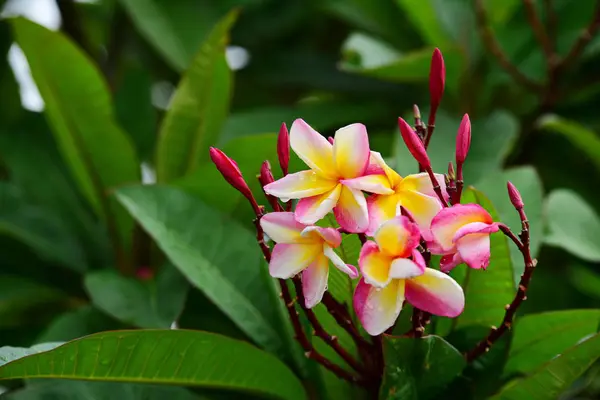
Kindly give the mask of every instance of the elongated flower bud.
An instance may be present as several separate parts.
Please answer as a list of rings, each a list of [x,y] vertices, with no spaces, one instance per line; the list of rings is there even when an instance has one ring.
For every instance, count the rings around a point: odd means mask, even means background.
[[[398,122],[401,134],[404,141],[406,145],[410,152],[417,161],[423,168],[427,169],[431,167],[430,161],[426,151],[424,147],[423,143],[417,134],[407,122],[403,119],[399,118]]]
[[[251,198],[252,194],[246,182],[243,177],[241,172],[235,161],[231,159],[219,149],[212,147],[210,149],[210,155],[211,159],[219,171],[228,183],[243,194],[246,198]]]
[[[447,175],[450,180],[453,181],[456,179],[456,174],[452,162],[449,162],[448,167],[448,171]]]
[[[435,116],[443,95],[445,84],[445,66],[442,54],[440,50],[436,48],[433,53],[431,62],[429,80],[429,84],[431,108],[429,116],[429,125],[433,125],[435,121]]]
[[[288,174],[289,163],[290,155],[290,142],[288,130],[286,124],[282,123],[279,133],[277,143],[277,152],[280,166],[284,176]]]
[[[462,166],[464,163],[468,153],[470,147],[471,139],[471,125],[470,120],[468,114],[464,114],[463,118],[459,127],[456,142],[456,161],[457,167]]]
[[[268,184],[274,182],[275,180],[272,173],[270,162],[266,159],[261,166],[260,173],[258,177],[260,183],[263,188]],[[267,199],[274,211],[282,211],[280,206],[276,197],[265,193]]]
[[[518,190],[510,181],[507,182],[507,186],[509,197],[511,202],[515,208],[515,209],[519,210],[523,209],[524,205],[522,198],[519,191]]]

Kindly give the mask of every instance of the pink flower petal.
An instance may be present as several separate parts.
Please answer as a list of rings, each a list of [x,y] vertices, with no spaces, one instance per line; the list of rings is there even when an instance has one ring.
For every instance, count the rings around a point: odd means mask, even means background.
[[[435,315],[450,317],[456,317],[463,311],[465,300],[463,291],[460,285],[449,276],[442,272],[427,267],[423,275],[406,280],[406,300],[415,307]]]
[[[461,259],[470,267],[476,269],[485,269],[488,267],[490,259],[490,238],[488,233],[472,233],[461,237],[456,243],[456,246]]]
[[[412,251],[412,259],[420,268],[420,269],[424,271],[426,269],[427,265],[422,255],[417,248]]]
[[[280,198],[286,201],[290,199],[300,199],[318,195],[329,192],[336,187],[338,181],[324,179],[313,171],[302,171],[288,175],[263,187],[266,193]]]
[[[293,122],[290,132],[290,141],[291,147],[301,160],[305,162],[307,166],[324,178],[328,178],[333,179],[337,178],[337,174],[334,162],[333,153],[333,147],[331,143],[301,119],[298,119]]]
[[[312,308],[318,304],[321,300],[327,287],[328,275],[329,271],[328,260],[323,254],[319,254],[316,258],[302,273],[302,284],[306,308]]]
[[[453,242],[457,241],[461,238],[467,235],[475,233],[486,234],[497,232],[499,229],[499,224],[495,223],[490,224],[482,222],[474,222],[465,225],[458,229],[455,234],[453,238]]]
[[[338,202],[343,186],[338,184],[332,191],[315,196],[301,199],[298,203],[295,210],[295,217],[300,222],[307,225],[312,225],[329,213]]]
[[[313,242],[325,242],[329,246],[336,248],[340,245],[342,240],[341,235],[335,228],[328,228],[316,226],[309,226],[304,229],[301,233],[301,237],[308,239],[312,239]]]
[[[398,191],[415,191],[438,199],[437,195],[433,189],[433,185],[427,173],[410,174],[403,178],[398,188]],[[445,182],[445,176],[442,174],[434,174],[439,184],[443,196],[446,201],[448,201],[449,197],[447,193]]]
[[[337,268],[342,272],[346,274],[353,279],[358,277],[358,273],[357,269],[353,265],[347,264],[343,261],[341,257],[330,247],[326,245],[323,245],[324,254],[334,265]]]
[[[431,221],[431,232],[433,237],[444,250],[450,250],[454,248],[453,240],[456,233],[462,226],[475,222],[482,222],[491,225],[493,221],[491,215],[479,205],[475,204],[457,204],[450,207],[442,209]]]
[[[369,334],[373,336],[379,335],[383,333],[394,324],[402,308],[404,300],[405,285],[404,280],[394,280],[389,285],[382,289],[376,288],[366,283],[364,279],[361,279],[356,287],[353,299],[353,303],[355,311],[362,325]]]
[[[306,226],[296,221],[293,212],[273,212],[265,215],[260,219],[260,224],[264,232],[276,243],[286,243],[286,244],[307,242],[306,239],[301,236],[302,231]]]
[[[400,203],[408,211],[419,227],[421,233],[426,241],[430,241],[432,238],[430,230],[430,225],[432,220],[442,208],[442,206],[437,197],[433,197],[414,191],[403,191],[399,193],[400,199]]]
[[[366,234],[372,237],[382,224],[400,214],[400,210],[399,197],[395,194],[390,195],[372,195],[367,198],[367,206],[369,221],[369,225]]]
[[[363,279],[370,285],[380,288],[384,287],[390,283],[391,279],[389,275],[389,271],[393,258],[382,253],[375,242],[371,241],[367,241],[361,249],[359,257],[359,266],[363,275]]]
[[[352,179],[341,180],[340,183],[344,184],[346,187],[371,193],[387,195],[395,193],[390,187],[388,178],[384,175],[378,174],[373,174],[371,175],[367,175]]]
[[[276,244],[273,250],[269,267],[270,275],[275,278],[287,279],[295,275],[304,269],[315,260],[318,255],[322,253],[322,244]]]
[[[445,273],[447,273],[460,264],[464,262],[460,256],[461,255],[457,252],[453,253],[442,256],[440,262],[440,270]]]
[[[344,178],[348,179],[355,178],[364,174],[368,164],[370,155],[368,137],[366,128],[363,124],[355,123],[336,130],[333,148],[334,158],[338,173]]]
[[[393,257],[408,257],[419,244],[420,238],[419,228],[405,216],[397,216],[381,225],[374,235],[375,241],[383,253]]]
[[[341,193],[337,204],[334,210],[334,214],[337,221],[341,227],[349,232],[359,233],[363,232],[368,228],[369,222],[366,198],[362,192],[358,190],[350,189],[342,185]]]

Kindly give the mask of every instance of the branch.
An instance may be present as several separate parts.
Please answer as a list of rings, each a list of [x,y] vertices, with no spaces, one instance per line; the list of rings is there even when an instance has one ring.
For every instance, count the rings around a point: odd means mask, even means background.
[[[556,42],[556,37],[558,25],[558,18],[552,3],[552,0],[544,0],[544,9],[545,7],[548,23],[548,38],[551,48],[552,52],[555,52]]]
[[[361,335],[345,307],[334,298],[329,292],[325,292],[322,301],[328,311],[340,326],[344,328],[353,339],[359,349],[365,350],[368,352],[372,350],[373,345]]]
[[[554,60],[555,56],[552,45],[536,10],[533,0],[523,0],[527,17],[529,24],[532,28],[534,34],[536,38],[542,47],[545,55],[547,64],[550,70],[554,64]]]
[[[557,67],[561,71],[566,69],[576,61],[597,32],[600,27],[600,2],[597,2],[597,4],[592,21],[590,23],[587,28],[583,30],[571,49],[562,61]]]
[[[479,27],[483,43],[490,53],[495,56],[498,62],[503,68],[515,81],[533,92],[539,92],[541,88],[540,84],[532,80],[522,73],[508,58],[500,46],[493,32],[487,22],[487,18],[484,6],[483,5],[483,0],[474,0],[475,2],[476,19]]]

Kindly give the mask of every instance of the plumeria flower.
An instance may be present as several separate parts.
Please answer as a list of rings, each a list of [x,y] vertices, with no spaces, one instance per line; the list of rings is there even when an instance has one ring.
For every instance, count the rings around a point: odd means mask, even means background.
[[[363,276],[356,288],[353,300],[355,311],[366,331],[373,336],[381,334],[394,325],[405,300],[417,308],[439,316],[455,317],[463,311],[465,299],[462,288],[449,276],[439,271],[426,267],[423,257],[417,249],[420,238],[419,228],[405,216],[397,216],[383,224],[376,232],[374,236],[375,241],[367,241],[360,251],[359,264]]]
[[[305,225],[297,222],[292,212],[275,212],[264,215],[260,220],[260,224],[264,232],[276,243],[274,247],[269,265],[270,275],[276,278],[289,279],[302,271],[302,283],[306,308],[312,308],[320,302],[327,287],[330,260],[339,270],[354,278],[359,277],[355,267],[347,264],[332,249],[341,246],[341,235],[336,229]]]
[[[484,269],[489,265],[490,255],[490,234],[499,230],[498,224],[493,222],[491,215],[482,207],[476,204],[457,204],[442,210],[433,218],[431,225],[431,232],[435,242],[428,245],[433,254],[443,254],[440,266],[442,271],[447,272],[464,261],[471,268]]]
[[[368,175],[352,180],[348,185],[354,189],[360,189],[374,194],[367,199],[367,205],[369,220],[369,225],[366,231],[367,235],[373,235],[382,223],[400,214],[400,206],[404,207],[411,215],[419,227],[426,240],[428,240],[429,229],[432,218],[443,208],[434,191],[433,186],[427,173],[412,174],[403,178],[386,164],[380,154],[376,152],[371,152],[371,162],[367,171]],[[442,193],[446,193],[443,174],[435,174],[441,187]]]
[[[308,165],[310,169],[289,175],[264,187],[266,193],[280,198],[285,201],[292,199],[300,199],[295,210],[295,217],[301,223],[310,225],[316,223],[333,209],[336,219],[342,228],[350,232],[364,232],[368,226],[367,203],[364,195],[359,188],[354,188],[351,183],[352,179],[363,176],[369,163],[370,153],[367,132],[363,124],[351,124],[336,131],[334,144],[331,143],[300,118],[293,122],[290,132],[290,144],[295,153]]]

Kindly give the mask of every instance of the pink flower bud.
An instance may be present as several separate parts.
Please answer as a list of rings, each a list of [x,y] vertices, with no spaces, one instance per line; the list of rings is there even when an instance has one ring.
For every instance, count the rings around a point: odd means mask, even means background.
[[[471,139],[471,125],[470,120],[468,114],[464,114],[463,118],[459,127],[456,142],[456,162],[457,166],[462,166],[464,163],[468,153],[470,147]]]
[[[219,171],[228,183],[243,194],[246,197],[250,199],[252,196],[251,192],[246,182],[243,177],[239,168],[236,162],[228,157],[227,155],[217,148],[211,147],[210,150],[210,155],[211,159]]]
[[[260,182],[263,187],[268,184],[274,182],[274,178],[272,172],[270,162],[266,159],[261,166],[260,173],[260,179],[259,177]]]
[[[403,119],[399,118],[398,122],[401,134],[404,141],[406,145],[410,152],[420,165],[425,169],[431,168],[430,160],[424,147],[423,143],[417,134],[407,122]]]
[[[515,209],[519,210],[523,209],[524,205],[522,198],[519,191],[518,190],[510,181],[507,182],[507,186],[509,197],[511,202],[515,208]]]
[[[430,124],[434,123],[431,119],[434,118],[442,98],[445,85],[445,67],[443,57],[441,52],[437,47],[433,53],[430,69],[429,82],[431,108],[430,113]]]
[[[277,152],[280,166],[284,176],[288,174],[289,163],[290,155],[290,142],[288,130],[286,124],[282,123],[279,133],[277,143]]]

